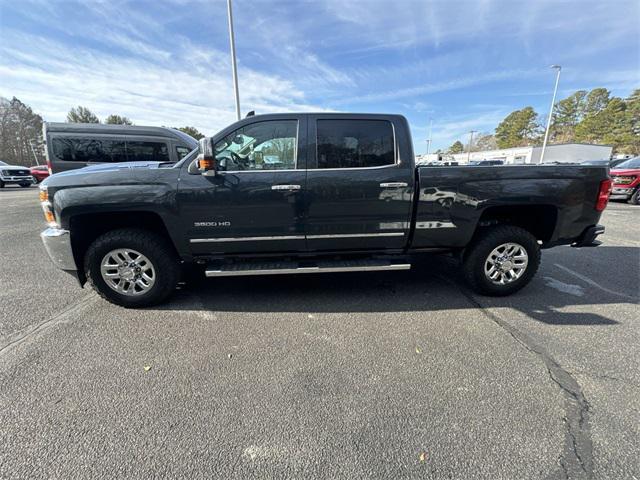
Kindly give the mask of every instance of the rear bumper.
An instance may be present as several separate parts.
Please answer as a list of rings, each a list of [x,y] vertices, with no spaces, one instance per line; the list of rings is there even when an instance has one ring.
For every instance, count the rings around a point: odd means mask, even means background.
[[[577,241],[570,245],[577,248],[584,247],[595,247],[600,245],[602,243],[595,238],[604,233],[606,228],[602,225],[596,225],[587,228],[580,236]]]
[[[59,268],[66,271],[73,271],[77,270],[71,244],[70,231],[56,228],[48,228],[40,234],[47,252],[53,263]]]

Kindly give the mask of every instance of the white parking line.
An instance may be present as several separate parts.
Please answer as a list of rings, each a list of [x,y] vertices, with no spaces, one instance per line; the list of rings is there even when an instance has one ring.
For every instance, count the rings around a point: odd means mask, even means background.
[[[552,288],[561,292],[581,297],[584,295],[584,288],[578,285],[568,284],[560,281],[552,277],[545,276],[544,279],[548,287]]]
[[[627,299],[634,301],[637,301],[638,299],[628,295],[618,292],[614,291],[602,286],[596,282],[587,277],[564,266],[559,264],[555,264],[553,265],[583,281],[588,284],[612,295]]]

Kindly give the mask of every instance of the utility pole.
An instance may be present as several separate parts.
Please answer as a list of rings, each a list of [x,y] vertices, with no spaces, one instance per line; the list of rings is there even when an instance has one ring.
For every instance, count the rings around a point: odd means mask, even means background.
[[[235,99],[236,114],[238,122],[241,119],[240,104],[238,83],[235,44],[233,25],[232,8],[231,0],[227,0],[228,14],[228,23],[230,42],[230,46],[232,65],[233,83]]]
[[[33,155],[37,165],[40,165],[38,159],[38,158],[35,152],[33,145],[33,140],[29,140],[29,145],[31,149]]]
[[[469,132],[470,134],[468,149],[468,154],[467,163],[471,162],[470,161],[470,156],[472,144],[473,136],[474,133],[478,133],[476,132],[478,131],[472,130]]]
[[[430,153],[430,149],[432,141],[432,128],[433,120],[431,117],[430,121],[429,130],[429,135],[427,141],[427,155],[431,154]]]
[[[557,72],[553,94],[552,99],[551,105],[544,137],[542,149],[540,159],[540,164],[544,163],[543,162],[548,138],[555,102],[559,81],[561,70],[561,65],[551,65],[550,69],[551,68],[557,70]]]

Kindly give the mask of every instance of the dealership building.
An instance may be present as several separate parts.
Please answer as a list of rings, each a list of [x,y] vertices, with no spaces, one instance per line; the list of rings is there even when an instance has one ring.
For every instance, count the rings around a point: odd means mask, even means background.
[[[530,146],[473,152],[448,155],[442,155],[447,160],[452,160],[464,165],[467,161],[496,160],[502,160],[506,164],[539,164],[542,150],[541,146]],[[612,146],[575,143],[559,144],[547,145],[545,154],[544,163],[553,163],[557,162],[578,163],[587,161],[609,159],[612,153]],[[419,159],[430,161],[437,161],[437,155],[423,155]]]

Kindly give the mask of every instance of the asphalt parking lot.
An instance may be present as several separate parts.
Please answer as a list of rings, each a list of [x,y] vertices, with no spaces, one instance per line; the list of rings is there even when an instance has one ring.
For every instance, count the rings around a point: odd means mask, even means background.
[[[408,272],[211,279],[180,290],[170,303],[149,310],[126,310],[107,303],[52,266],[37,235],[44,227],[36,189],[6,188],[0,191],[0,446],[0,477],[7,478],[344,478],[473,478],[502,479],[557,478],[640,479],[640,207],[612,202],[602,218],[607,230],[601,247],[584,249],[565,247],[544,251],[540,273],[527,289],[509,298],[479,297],[465,289],[451,260],[435,256]]]

